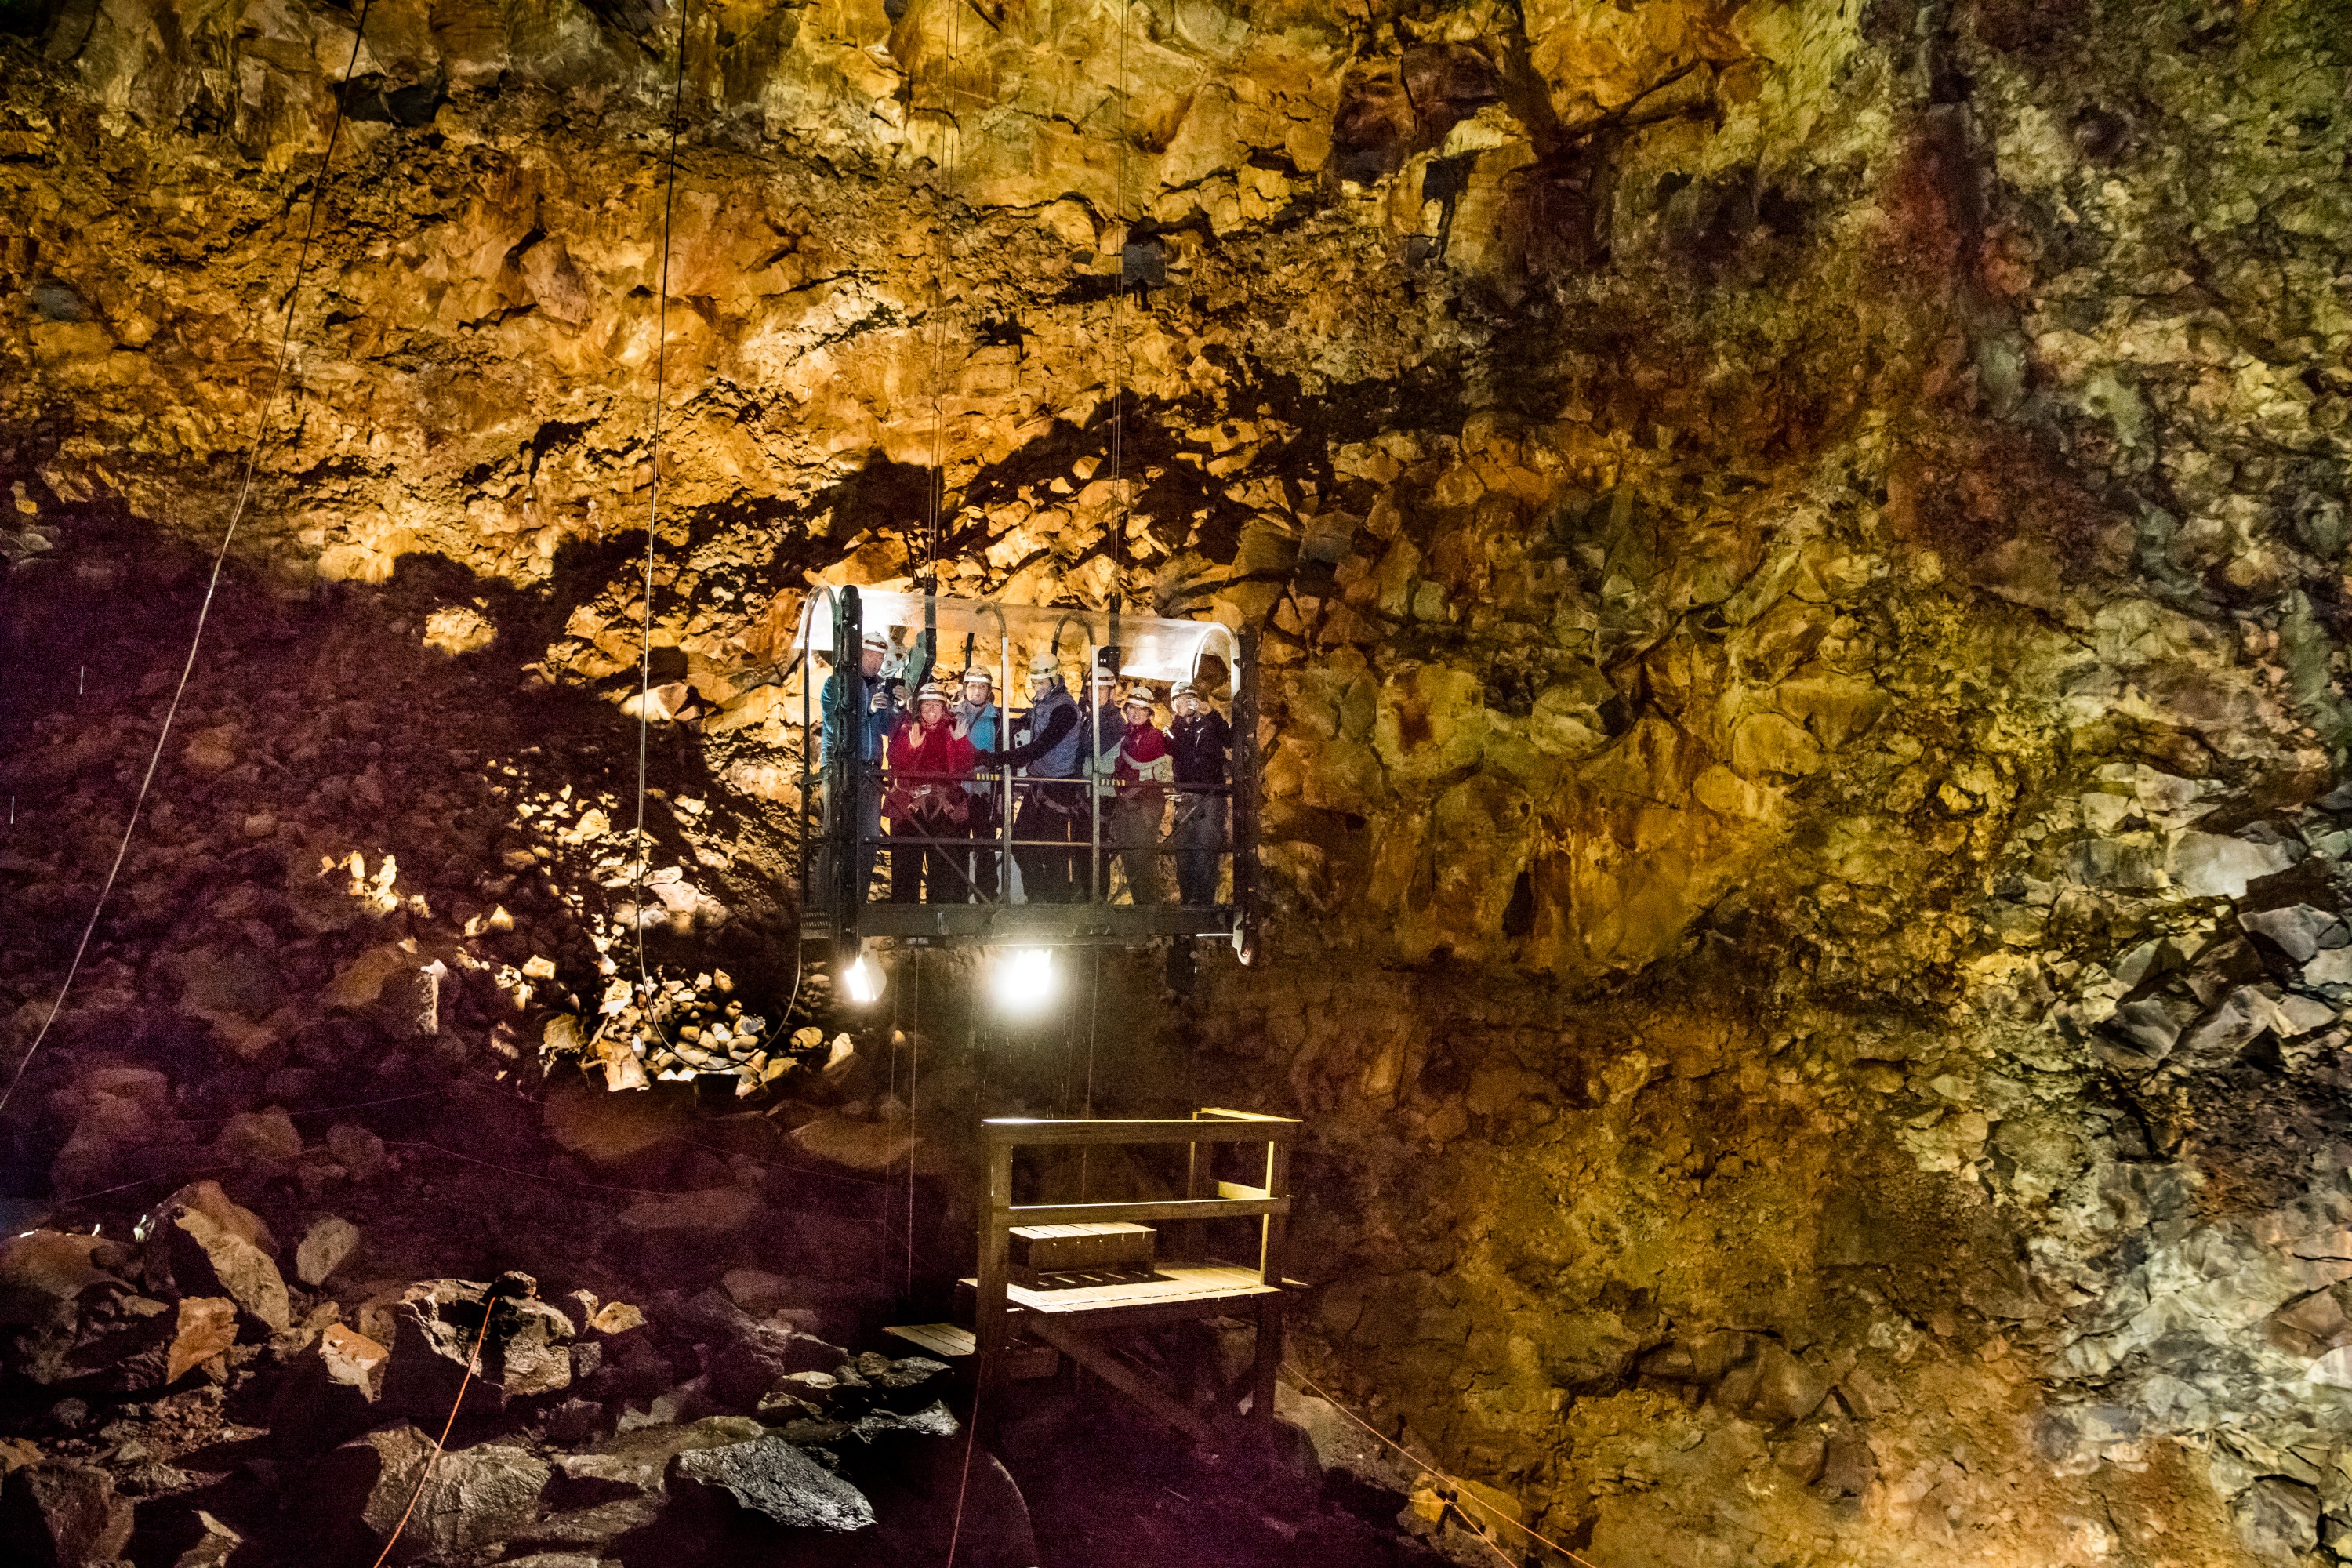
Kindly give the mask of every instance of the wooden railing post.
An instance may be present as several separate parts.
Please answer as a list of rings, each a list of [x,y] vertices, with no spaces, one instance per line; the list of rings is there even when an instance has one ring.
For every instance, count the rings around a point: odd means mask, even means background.
[[[1003,1391],[1003,1363],[1009,1338],[1007,1291],[1013,1197],[1012,1167],[1014,1142],[1009,1136],[991,1129],[986,1136],[987,1196],[981,1215],[974,1316],[978,1373],[975,1397],[992,1412]]]

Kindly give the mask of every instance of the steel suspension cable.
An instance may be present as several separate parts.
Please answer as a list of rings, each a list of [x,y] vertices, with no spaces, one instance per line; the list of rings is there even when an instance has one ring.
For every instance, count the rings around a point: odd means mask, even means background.
[[[661,438],[666,384],[667,321],[677,151],[682,118],[682,99],[692,0],[681,0],[677,63],[672,88],[657,302],[656,371],[651,425],[651,468],[646,542],[643,568],[639,725],[632,869],[632,919],[644,1013],[658,1033],[660,1025],[654,1016],[652,989],[646,958],[644,890],[651,854],[645,828],[649,732],[651,633],[654,620],[655,574],[661,476]]]
[[[1129,490],[1124,472],[1125,405],[1131,369],[1123,311],[1128,257],[1133,253],[1133,225],[1121,220],[1121,253],[1115,276],[1112,311],[1112,348],[1116,375],[1113,392],[1111,446],[1113,482],[1118,498],[1118,522],[1112,540],[1114,606],[1123,603],[1127,535],[1131,515]],[[1114,216],[1120,216],[1125,211],[1129,125],[1129,53],[1131,0],[1114,0],[1120,7],[1118,54],[1118,110],[1115,153]]]
[[[292,284],[287,297],[280,345],[226,525],[215,552],[187,652],[113,858],[78,942],[55,1002],[0,1094],[0,1113],[4,1111],[60,1014],[86,957],[107,902],[117,882],[197,658],[227,557],[250,497],[258,458],[266,443],[269,421],[285,380],[296,313],[326,195],[328,179],[344,117],[341,94],[337,92],[328,142],[317,174]],[[362,0],[354,21],[352,48],[341,81],[348,84],[361,53],[371,0]]]
[[[948,351],[947,274],[951,258],[951,231],[961,142],[961,125],[954,104],[961,0],[951,0],[948,6],[948,34],[940,103],[947,121],[944,174],[934,265],[932,398],[934,429],[931,470],[926,488],[929,592],[938,593],[940,547],[943,531],[946,488],[944,388]]]

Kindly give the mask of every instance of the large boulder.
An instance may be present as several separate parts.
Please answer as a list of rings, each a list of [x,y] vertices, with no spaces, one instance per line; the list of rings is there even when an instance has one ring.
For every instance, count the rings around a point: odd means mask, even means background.
[[[274,1258],[278,1245],[259,1217],[229,1199],[215,1182],[206,1180],[184,1187],[148,1212],[138,1232],[145,1240],[150,1278],[164,1278],[177,1294],[229,1298],[242,1313],[270,1332],[280,1332],[290,1325],[290,1307],[287,1288]]]
[[[321,1460],[312,1477],[310,1498],[320,1538],[345,1542],[362,1536],[378,1551],[397,1527],[401,1530],[394,1562],[449,1563],[474,1561],[528,1529],[540,1511],[541,1495],[553,1471],[549,1464],[521,1447],[491,1443],[444,1451],[436,1461],[432,1438],[414,1425],[404,1423],[374,1430],[335,1449]]]
[[[757,1420],[740,1416],[717,1416],[692,1423],[641,1426],[617,1433],[593,1452],[559,1456],[545,1497],[545,1513],[517,1544],[551,1550],[574,1550],[612,1556],[607,1549],[625,1535],[654,1526],[667,1503],[667,1478],[672,1462],[683,1452],[742,1443],[766,1436],[766,1428]]]
[[[178,1326],[167,1303],[139,1295],[117,1271],[132,1261],[128,1248],[100,1237],[37,1229],[11,1239],[0,1253],[0,1364],[32,1382],[45,1385],[82,1384],[93,1389],[126,1392],[159,1386],[165,1380],[168,1348]]]
[[[679,1453],[670,1467],[670,1484],[676,1492],[727,1497],[738,1509],[761,1515],[788,1529],[846,1532],[866,1529],[875,1522],[874,1510],[863,1493],[792,1443],[779,1436],[764,1435],[745,1441]]]
[[[485,1333],[482,1314],[493,1285],[442,1279],[410,1287],[393,1310],[391,1356],[381,1392],[385,1413],[439,1420],[456,1402],[478,1340],[481,1359],[466,1395],[468,1407],[482,1413],[503,1412],[510,1400],[559,1394],[571,1384],[572,1322],[562,1311],[526,1292],[533,1289],[527,1277],[509,1275],[498,1281],[495,1310]]]
[[[19,1568],[91,1568],[117,1562],[133,1527],[131,1503],[116,1496],[112,1479],[102,1469],[54,1460],[20,1466],[0,1482],[0,1558]]]

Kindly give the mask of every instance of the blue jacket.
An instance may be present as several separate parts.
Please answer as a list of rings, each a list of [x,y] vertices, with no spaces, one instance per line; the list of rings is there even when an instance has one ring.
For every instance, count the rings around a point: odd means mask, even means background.
[[[992,751],[997,748],[1003,710],[992,702],[975,710],[960,701],[952,710],[953,716],[964,723],[967,738],[977,751]],[[993,780],[975,779],[963,784],[968,794],[985,796],[998,787]]]
[[[880,762],[887,737],[899,718],[896,708],[887,706],[864,715],[864,743],[859,760],[870,763]],[[829,675],[821,692],[823,721],[821,766],[830,762],[843,742],[844,719],[835,712],[834,702],[839,675]],[[869,702],[874,681],[868,681]]]

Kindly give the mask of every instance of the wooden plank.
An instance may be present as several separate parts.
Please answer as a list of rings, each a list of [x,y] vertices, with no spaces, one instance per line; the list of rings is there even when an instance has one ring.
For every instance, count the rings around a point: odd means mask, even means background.
[[[1264,1200],[1271,1195],[1266,1188],[1236,1183],[1220,1181],[1216,1184],[1216,1198],[1230,1200]]]
[[[1156,1232],[1148,1226],[1122,1222],[1082,1224],[1017,1225],[1010,1228],[1012,1261],[1016,1268],[1039,1272],[1128,1267],[1150,1269],[1155,1256]]]
[[[1143,1409],[1206,1449],[1216,1447],[1214,1430],[1192,1410],[1153,1388],[1135,1371],[1065,1325],[1039,1321],[1034,1327],[1040,1337],[1139,1405]]]
[[[1264,1223],[1261,1240],[1260,1270],[1262,1280],[1268,1285],[1281,1284],[1286,1252],[1287,1177],[1290,1150],[1286,1144],[1269,1144],[1266,1152],[1265,1187],[1283,1205],[1280,1209],[1268,1208]]]
[[[1000,1229],[1013,1224],[1027,1226],[1115,1218],[1140,1221],[1171,1221],[1241,1218],[1288,1213],[1292,1199],[1286,1196],[1255,1200],[1216,1199],[1178,1199],[1068,1205],[1014,1205],[1003,1209],[996,1216]]]
[[[1055,1314],[1105,1310],[1130,1305],[1242,1300],[1281,1289],[1262,1283],[1255,1271],[1229,1264],[1169,1268],[1151,1279],[1047,1291],[1032,1291],[1017,1287],[1009,1288],[1008,1301],[1025,1310]]]
[[[1280,1292],[1262,1297],[1258,1301],[1252,1383],[1252,1418],[1270,1423],[1275,1414],[1276,1373],[1280,1364],[1286,1299]]]
[[[1196,1119],[1220,1119],[1242,1121],[1268,1122],[1291,1122],[1296,1125],[1298,1119],[1286,1118],[1269,1113],[1254,1112],[1228,1108],[1208,1107],[1195,1112]]]
[[[987,1205],[981,1216],[974,1319],[978,1352],[977,1396],[993,1412],[1002,1403],[994,1397],[1002,1392],[1004,1372],[1003,1362],[1007,1342],[1007,1304],[1009,1236],[998,1215],[1010,1206],[1013,1191],[1011,1146],[995,1146],[987,1151]]]
[[[950,1362],[968,1358],[976,1353],[977,1341],[972,1331],[951,1323],[909,1324],[886,1327],[884,1332],[908,1342],[930,1355]]]
[[[1042,1119],[991,1118],[982,1123],[990,1145],[1027,1146],[1085,1144],[1205,1142],[1232,1143],[1289,1142],[1302,1123],[1290,1119],[1268,1119],[1247,1121],[1177,1120],[1111,1120],[1059,1121]]]

